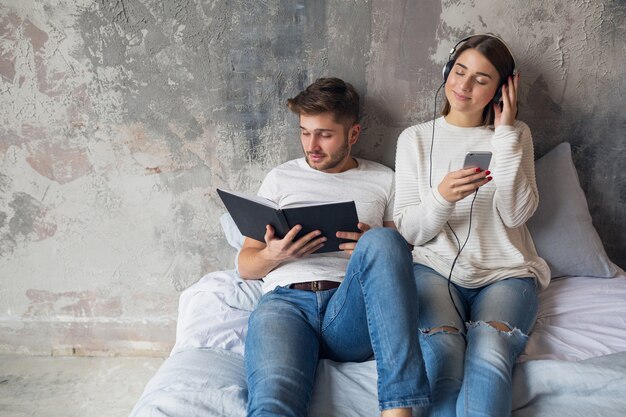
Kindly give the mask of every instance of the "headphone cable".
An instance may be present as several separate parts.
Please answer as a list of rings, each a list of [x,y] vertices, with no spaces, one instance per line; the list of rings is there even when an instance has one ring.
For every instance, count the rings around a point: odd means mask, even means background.
[[[435,95],[434,100],[433,118],[432,127],[432,132],[430,148],[429,163],[430,168],[429,175],[429,186],[432,190],[432,168],[433,162],[432,158],[433,154],[433,149],[435,129],[435,125],[437,109],[437,97],[442,87],[445,85],[445,80],[438,88]]]
[[[451,281],[453,270],[460,255],[467,243],[469,239],[471,233],[472,217],[474,205],[478,193],[478,189],[476,189],[471,203],[469,217],[468,233],[464,242],[462,246],[460,245],[460,241],[454,230],[448,222],[446,223],[452,232],[457,242],[458,251],[452,263],[450,271],[448,277],[448,281],[447,285],[449,296],[456,311],[458,315],[463,323],[463,316],[460,311],[453,297],[451,290]]]

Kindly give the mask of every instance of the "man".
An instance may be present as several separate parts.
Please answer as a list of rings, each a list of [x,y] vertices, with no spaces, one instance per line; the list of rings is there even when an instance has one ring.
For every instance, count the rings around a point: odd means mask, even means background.
[[[358,139],[361,128],[358,122],[359,96],[352,86],[337,78],[321,78],[287,102],[290,110],[299,115],[304,158],[289,161],[272,170],[263,181],[258,194],[286,207],[300,203],[354,200],[359,218],[358,232],[337,232],[337,237],[350,241],[339,246],[342,251],[319,254],[312,253],[324,245],[325,237],[315,230],[295,240],[301,226],[295,226],[282,239],[276,236],[272,227],[267,225],[264,244],[247,237],[238,258],[238,271],[244,279],[264,278],[264,294],[250,318],[246,345],[245,362],[249,391],[248,416],[306,416],[311,398],[318,359],[327,358],[337,361],[364,361],[374,355],[378,374],[378,401],[383,416],[411,416],[411,408],[429,404],[429,390],[418,340],[416,293],[410,254],[406,243],[393,227],[393,172],[380,164],[352,157],[351,149]]]

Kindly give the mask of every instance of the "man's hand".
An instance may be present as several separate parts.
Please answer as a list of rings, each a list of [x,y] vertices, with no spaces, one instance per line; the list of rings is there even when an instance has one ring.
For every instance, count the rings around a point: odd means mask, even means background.
[[[360,222],[357,224],[357,228],[362,232],[348,232],[338,231],[335,236],[342,239],[352,240],[354,242],[349,242],[340,244],[339,248],[350,255],[352,254],[355,248],[358,241],[365,232],[371,228],[368,224]]]
[[[274,228],[267,224],[264,237],[265,243],[254,240],[250,238],[246,238],[238,257],[238,270],[241,277],[245,279],[260,279],[284,262],[309,255],[322,247],[327,239],[320,236],[321,232],[318,230],[311,232],[294,241],[295,237],[302,229],[300,225],[294,227],[281,239],[276,237]]]
[[[327,239],[326,237],[320,237],[321,232],[317,230],[311,232],[294,241],[297,234],[301,231],[302,227],[299,225],[294,226],[282,239],[276,238],[274,229],[271,225],[267,225],[264,239],[267,247],[262,251],[264,256],[268,261],[280,263],[293,259],[304,257],[311,254],[322,247]]]

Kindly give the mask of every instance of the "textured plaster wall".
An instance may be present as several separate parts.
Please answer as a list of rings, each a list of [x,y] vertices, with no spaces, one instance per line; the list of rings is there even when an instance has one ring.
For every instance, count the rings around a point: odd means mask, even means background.
[[[226,243],[217,220],[224,211],[215,192],[216,186],[254,192],[271,166],[300,155],[296,120],[285,108],[284,101],[319,76],[336,75],[350,81],[362,92],[364,133],[356,153],[393,166],[396,137],[404,127],[432,117],[433,98],[448,51],[459,38],[474,32],[495,31],[503,36],[513,48],[522,77],[520,117],[532,127],[538,156],[565,140],[572,142],[578,169],[596,225],[613,260],[626,267],[626,207],[624,85],[626,4],[622,1],[561,0],[536,2],[468,0],[430,1],[355,0],[297,1],[151,0],[68,1],[3,0],[0,4],[0,350],[33,353],[124,354],[165,353],[173,344],[178,293],[209,271],[232,268],[235,253]]]

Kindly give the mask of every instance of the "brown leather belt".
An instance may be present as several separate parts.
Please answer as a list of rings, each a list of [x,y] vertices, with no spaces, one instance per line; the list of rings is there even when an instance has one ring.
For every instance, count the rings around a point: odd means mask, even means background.
[[[332,289],[339,287],[340,282],[323,280],[319,281],[314,281],[306,282],[291,284],[288,288],[294,289],[310,291],[314,292],[327,290]]]

